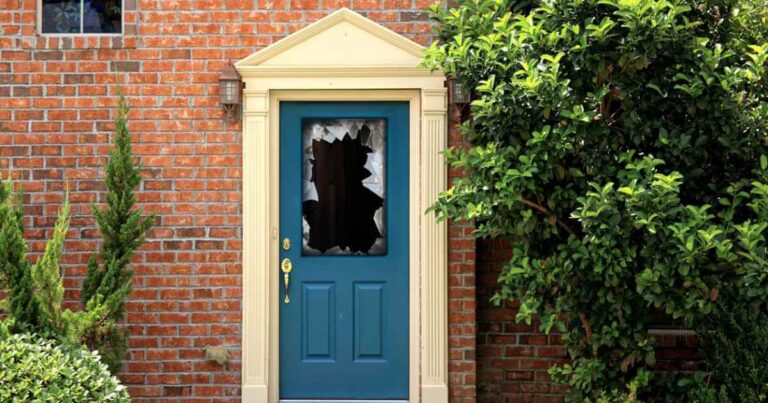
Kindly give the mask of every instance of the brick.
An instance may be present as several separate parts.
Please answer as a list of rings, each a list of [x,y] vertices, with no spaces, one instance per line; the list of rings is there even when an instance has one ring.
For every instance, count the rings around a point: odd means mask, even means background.
[[[59,50],[57,51],[41,51],[33,52],[33,58],[36,60],[62,60],[64,57],[64,52]]]
[[[192,386],[163,386],[163,396],[167,397],[190,396],[192,391]]]
[[[111,61],[110,64],[110,71],[117,72],[136,72],[140,71],[141,63],[137,61]]]
[[[63,76],[64,80],[63,80],[65,84],[90,84],[94,83],[94,76],[91,74],[66,74]]]

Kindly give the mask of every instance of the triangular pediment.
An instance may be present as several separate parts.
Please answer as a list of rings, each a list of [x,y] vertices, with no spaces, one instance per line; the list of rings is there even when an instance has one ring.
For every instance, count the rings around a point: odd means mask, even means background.
[[[424,47],[348,9],[344,8],[335,12],[320,20],[255,53],[236,63],[237,69],[242,73],[252,71],[265,71],[321,69],[327,68],[344,69],[357,67],[391,69],[414,69],[419,68]]]

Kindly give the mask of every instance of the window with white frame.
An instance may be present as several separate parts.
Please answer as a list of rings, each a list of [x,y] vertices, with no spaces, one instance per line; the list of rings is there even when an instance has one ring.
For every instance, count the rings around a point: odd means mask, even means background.
[[[40,29],[41,34],[122,34],[123,16],[123,0],[38,0],[38,6]]]

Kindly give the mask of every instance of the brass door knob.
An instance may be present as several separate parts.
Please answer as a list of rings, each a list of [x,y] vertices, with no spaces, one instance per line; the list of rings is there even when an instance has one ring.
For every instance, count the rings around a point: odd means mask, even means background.
[[[288,258],[284,258],[281,263],[281,270],[283,274],[285,291],[284,302],[286,304],[290,303],[289,293],[290,273],[292,270],[292,261]]]

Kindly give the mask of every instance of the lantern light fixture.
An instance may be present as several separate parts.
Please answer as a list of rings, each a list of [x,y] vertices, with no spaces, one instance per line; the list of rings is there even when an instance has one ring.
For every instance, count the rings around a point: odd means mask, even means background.
[[[458,79],[454,78],[449,78],[449,84],[450,100],[452,104],[459,106],[463,106],[470,103],[470,92],[465,89]]]
[[[236,122],[239,116],[239,108],[242,102],[241,97],[242,91],[241,78],[234,65],[230,63],[222,71],[219,78],[219,99],[223,109],[225,119],[230,122]]]

